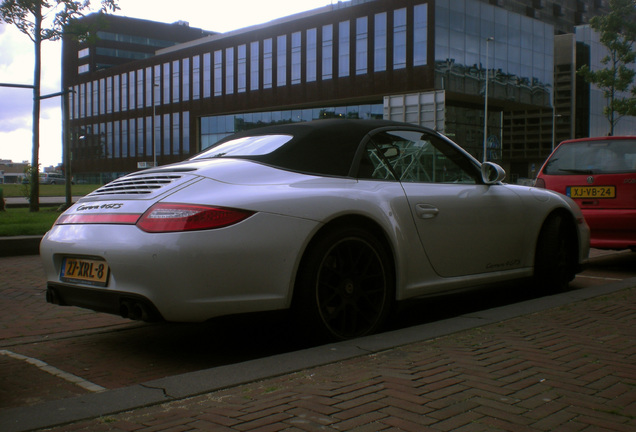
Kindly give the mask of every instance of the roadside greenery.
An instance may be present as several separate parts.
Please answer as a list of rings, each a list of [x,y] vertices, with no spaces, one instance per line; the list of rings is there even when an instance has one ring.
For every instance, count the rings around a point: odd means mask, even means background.
[[[600,36],[600,41],[607,49],[608,54],[600,61],[605,67],[592,72],[589,65],[584,65],[576,72],[589,83],[595,84],[603,92],[608,104],[603,108],[603,112],[609,123],[610,127],[608,135],[613,135],[617,122],[625,115],[636,116],[636,91],[634,63],[636,59],[636,2],[632,0],[609,0],[610,14],[596,16],[590,19],[590,25]]]
[[[60,214],[56,207],[47,208],[43,206],[39,212],[30,212],[28,208],[6,208],[5,211],[0,212],[0,237],[30,235],[43,235],[51,228],[57,218]]]
[[[51,227],[57,218],[62,213],[58,210],[58,206],[48,207],[42,206],[40,212],[30,212],[28,207],[24,207],[18,208],[5,206],[4,211],[0,211],[0,237],[28,235],[44,235]],[[24,197],[24,185],[18,184],[0,184],[0,188],[3,192],[2,194],[4,198],[17,197]],[[40,185],[40,196],[64,196],[65,190],[65,185]],[[72,185],[72,191],[74,196],[83,196],[97,189],[99,185],[80,184],[82,185]]]
[[[0,187],[3,191],[4,198],[13,197],[25,197],[24,192],[24,185],[20,184],[0,184]],[[40,187],[40,197],[56,196],[65,197],[65,185],[46,185],[42,184]],[[101,186],[93,184],[78,184],[76,185],[72,185],[72,195],[77,196],[83,196],[88,194]]]

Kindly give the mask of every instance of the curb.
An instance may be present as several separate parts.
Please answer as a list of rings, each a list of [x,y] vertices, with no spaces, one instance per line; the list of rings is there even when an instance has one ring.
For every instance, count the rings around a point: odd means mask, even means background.
[[[5,257],[27,255],[35,255],[39,254],[39,246],[43,236],[39,235],[34,235],[32,236],[24,236],[0,237],[0,257]]]

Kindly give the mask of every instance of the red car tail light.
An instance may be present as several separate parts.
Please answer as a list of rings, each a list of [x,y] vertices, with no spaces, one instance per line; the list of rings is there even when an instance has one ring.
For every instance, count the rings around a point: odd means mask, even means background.
[[[137,223],[137,227],[146,232],[154,233],[188,231],[213,229],[225,227],[235,224],[251,216],[255,212],[233,209],[196,205],[180,204],[160,203],[154,205],[147,211],[142,216]]]
[[[538,188],[546,188],[545,181],[545,180],[541,178],[537,178],[534,186]]]

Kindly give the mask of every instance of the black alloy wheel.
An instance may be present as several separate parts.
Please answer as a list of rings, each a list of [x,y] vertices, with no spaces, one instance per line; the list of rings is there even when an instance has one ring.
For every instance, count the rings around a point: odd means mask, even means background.
[[[304,329],[320,339],[343,340],[362,336],[372,333],[380,328],[385,320],[393,303],[394,287],[392,266],[384,248],[377,238],[365,230],[351,227],[344,227],[335,230],[320,239],[310,250],[304,262],[297,287],[297,312],[307,324]]]

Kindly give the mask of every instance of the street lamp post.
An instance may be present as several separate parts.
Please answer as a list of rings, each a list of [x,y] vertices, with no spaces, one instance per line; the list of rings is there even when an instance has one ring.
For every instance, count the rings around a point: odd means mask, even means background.
[[[484,115],[484,120],[483,143],[483,162],[487,162],[487,130],[488,108],[488,93],[489,59],[489,43],[494,41],[494,37],[488,37],[486,40],[486,69],[485,82]]]

